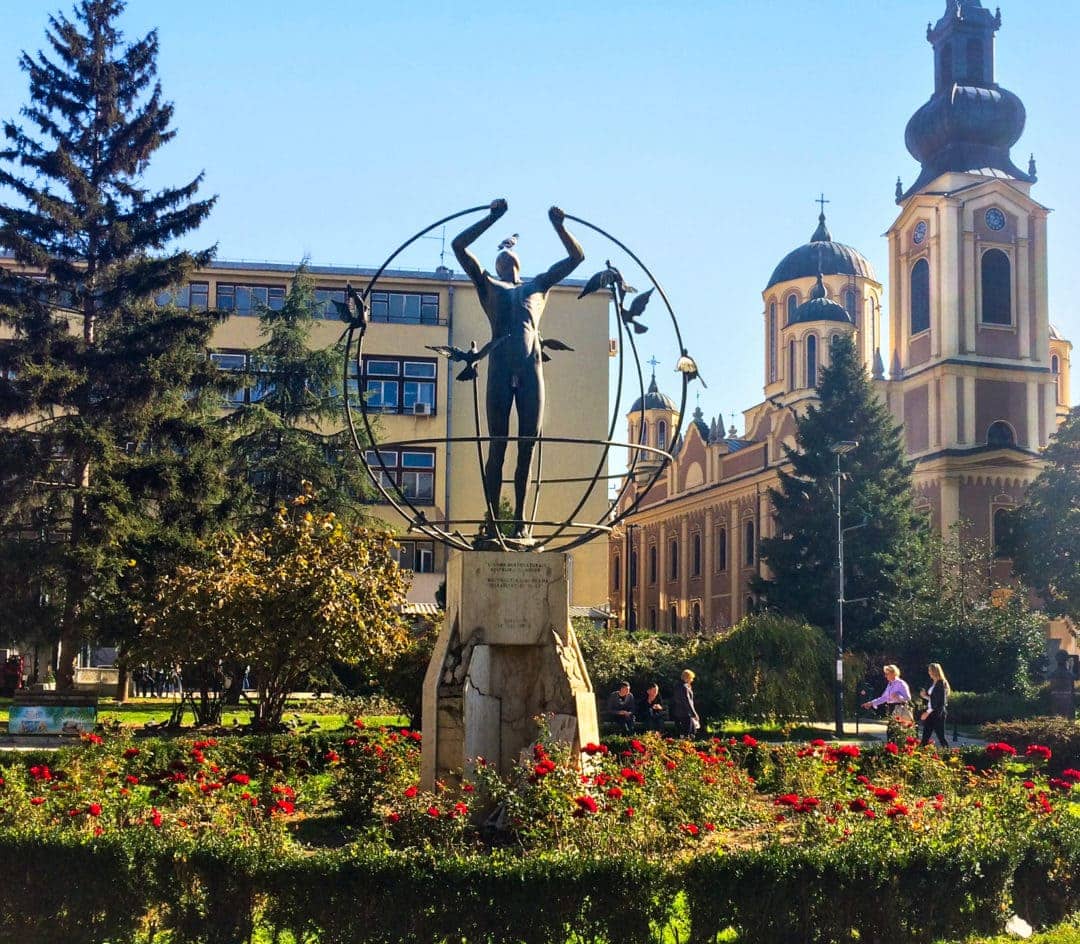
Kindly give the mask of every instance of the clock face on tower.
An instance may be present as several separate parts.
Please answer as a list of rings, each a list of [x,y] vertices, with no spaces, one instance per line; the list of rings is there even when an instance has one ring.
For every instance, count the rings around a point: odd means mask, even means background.
[[[927,233],[927,222],[924,220],[920,220],[916,225],[913,231],[913,241],[915,245],[921,245],[925,240]]]
[[[985,220],[988,227],[994,231],[999,231],[1003,229],[1006,223],[1006,217],[1002,210],[996,207],[992,207],[985,212]]]

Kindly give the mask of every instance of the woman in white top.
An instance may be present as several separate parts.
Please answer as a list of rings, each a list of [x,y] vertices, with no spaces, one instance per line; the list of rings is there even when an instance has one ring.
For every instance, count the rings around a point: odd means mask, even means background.
[[[900,732],[899,728],[909,726],[915,722],[910,708],[911,696],[909,686],[900,678],[900,670],[894,663],[883,667],[887,683],[885,690],[878,698],[863,703],[862,708],[876,708],[884,704],[889,705],[889,719],[887,736],[889,740],[897,742]]]

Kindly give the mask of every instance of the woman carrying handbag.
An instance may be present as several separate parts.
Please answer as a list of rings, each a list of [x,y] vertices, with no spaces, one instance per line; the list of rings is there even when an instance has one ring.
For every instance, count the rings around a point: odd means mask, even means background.
[[[889,705],[889,716],[887,728],[887,736],[890,741],[897,742],[900,729],[914,726],[914,717],[911,707],[911,694],[907,683],[900,678],[900,670],[896,665],[890,664],[883,667],[887,683],[885,690],[878,698],[863,703],[862,708],[876,708],[884,704]]]

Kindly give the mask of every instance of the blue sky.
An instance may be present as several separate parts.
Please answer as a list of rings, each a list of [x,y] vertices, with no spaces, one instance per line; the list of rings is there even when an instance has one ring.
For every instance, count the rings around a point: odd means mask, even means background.
[[[154,163],[152,180],[173,185],[205,169],[207,193],[220,194],[217,209],[190,245],[219,244],[219,258],[375,265],[405,236],[442,215],[501,196],[510,199],[511,215],[493,236],[516,230],[526,272],[549,263],[559,250],[544,214],[553,201],[619,235],[644,258],[666,287],[709,387],[700,394],[705,414],[738,411],[760,400],[762,333],[760,293],[779,258],[812,235],[818,192],[824,190],[832,237],[860,249],[887,280],[885,232],[895,216],[894,180],[914,181],[918,167],[903,147],[904,124],[932,90],[932,65],[925,24],[941,16],[945,0],[699,0],[477,4],[254,0],[131,1],[122,24],[130,37],[156,26],[161,36],[160,77],[180,133]],[[1041,175],[1032,196],[1054,209],[1050,232],[1051,320],[1080,342],[1074,262],[1080,252],[1080,202],[1075,51],[1080,45],[1080,5],[1071,0],[1002,0],[1003,28],[997,38],[997,79],[1025,101],[1029,123],[1013,158],[1022,166],[1034,150]],[[0,118],[14,117],[28,95],[17,53],[42,47],[47,14],[65,6],[40,0],[0,0]],[[658,354],[661,384],[676,390],[669,345],[646,334],[642,357]],[[426,240],[402,264],[428,270],[438,264],[439,242]],[[609,247],[585,244],[599,262]]]

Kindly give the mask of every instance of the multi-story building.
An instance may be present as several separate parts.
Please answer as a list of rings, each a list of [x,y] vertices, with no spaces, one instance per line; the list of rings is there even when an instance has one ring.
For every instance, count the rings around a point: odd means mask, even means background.
[[[376,415],[377,436],[380,443],[409,443],[381,449],[386,472],[431,522],[483,519],[485,508],[476,444],[457,440],[476,435],[472,384],[453,380],[461,368],[428,348],[442,344],[467,349],[474,339],[480,347],[492,336],[489,322],[480,305],[474,285],[466,276],[443,267],[433,272],[388,271],[382,274],[370,299],[371,322],[365,335],[362,374],[350,381],[350,396],[365,392],[368,412]],[[564,341],[574,350],[554,355],[544,370],[549,394],[544,436],[605,440],[609,418],[606,368],[609,327],[606,300],[591,296],[578,300],[579,283],[567,283],[553,288],[543,319],[544,334]],[[256,263],[222,262],[196,273],[175,299],[184,304],[204,304],[234,313],[214,331],[212,357],[225,369],[243,370],[248,351],[262,342],[257,315],[259,305],[281,305],[295,267]],[[412,599],[430,603],[445,571],[445,547],[413,531],[391,506],[382,507],[382,516],[401,533],[401,563],[414,572]],[[311,343],[316,347],[333,345],[343,328],[333,301],[343,301],[348,281],[360,289],[374,274],[374,270],[312,265],[309,270],[324,317],[312,330]],[[606,598],[606,541],[602,537],[571,552],[573,603],[595,606]],[[545,444],[543,477],[550,480],[589,476],[591,450]],[[580,492],[553,485],[543,491],[538,517],[554,521],[573,511]],[[597,522],[605,516],[606,496],[601,487],[579,514]],[[484,362],[479,364],[480,407],[483,414]],[[476,524],[450,525],[468,534],[479,529]],[[600,370],[581,370],[584,363],[604,365]],[[593,405],[587,412],[575,408],[580,402]],[[237,397],[252,396],[252,391],[238,390]],[[513,471],[512,449],[505,468]]]
[[[1039,454],[1068,410],[1071,344],[1050,324],[1047,291],[1047,209],[1033,199],[1034,159],[1025,172],[1009,156],[1023,129],[1025,114],[1021,101],[994,80],[994,38],[1002,20],[975,0],[958,0],[926,34],[934,50],[934,93],[907,124],[906,145],[922,167],[916,182],[906,191],[897,182],[898,215],[889,228],[889,327],[887,357],[881,352],[882,285],[864,255],[831,239],[823,212],[809,242],[784,256],[764,289],[763,401],[744,412],[744,436],[696,412],[675,448],[675,459],[609,548],[612,610],[624,615],[631,599],[637,622],[646,627],[673,631],[715,630],[732,625],[754,605],[749,581],[762,568],[757,544],[773,527],[768,495],[784,462],[783,445],[793,446],[794,418],[811,402],[834,335],[850,334],[879,394],[903,428],[907,456],[913,461],[916,502],[944,534],[960,519],[971,523],[976,534],[993,540],[1004,511],[1016,505],[1040,468]],[[646,442],[663,447],[678,421],[677,407],[655,384],[627,415],[631,442],[646,423]]]

